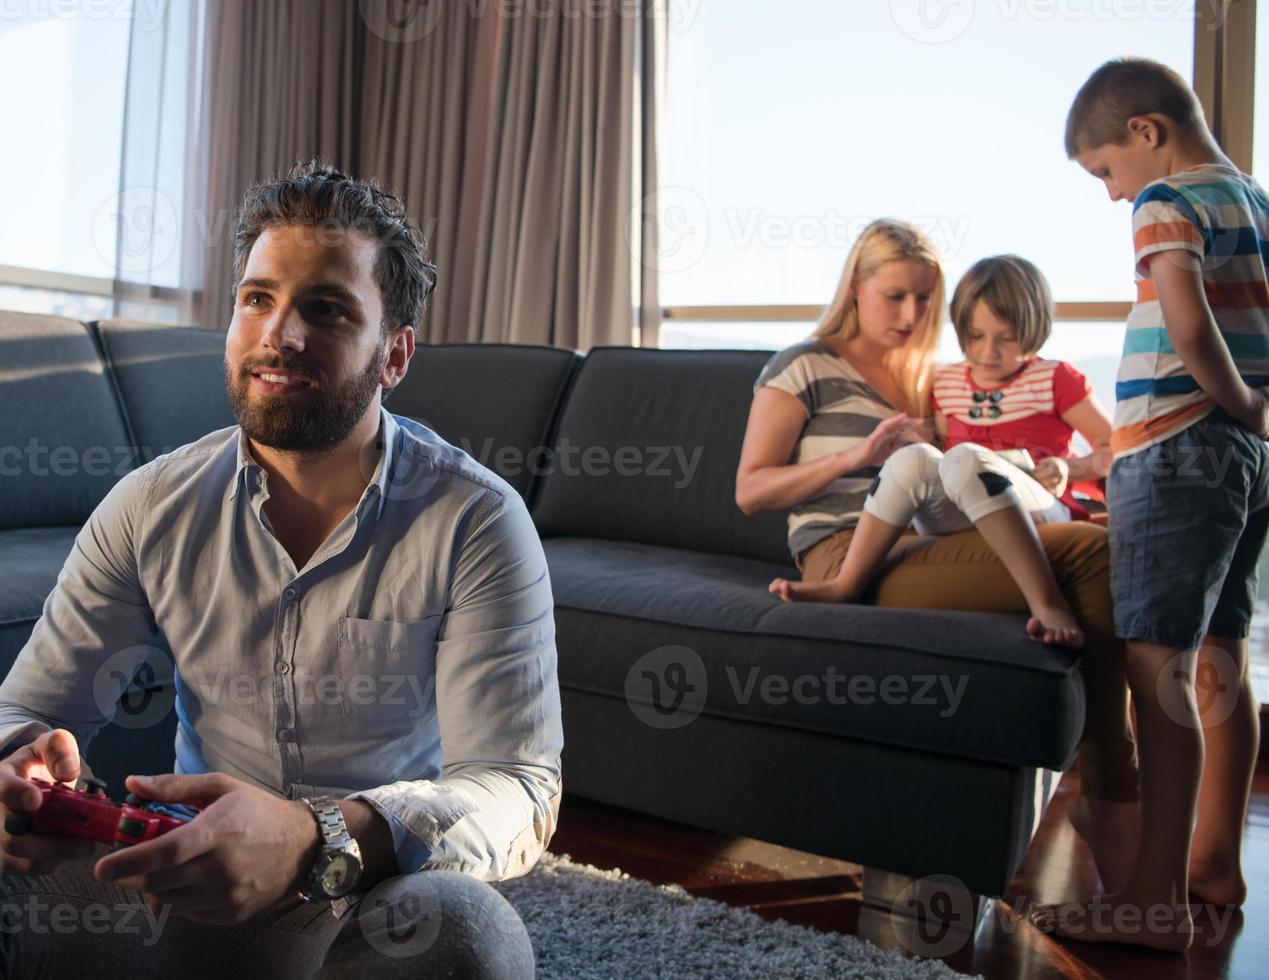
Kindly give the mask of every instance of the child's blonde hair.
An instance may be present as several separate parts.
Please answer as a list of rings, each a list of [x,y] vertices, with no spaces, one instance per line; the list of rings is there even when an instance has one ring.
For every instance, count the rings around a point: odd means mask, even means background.
[[[980,301],[985,303],[993,314],[1013,327],[1024,353],[1028,356],[1036,355],[1052,333],[1053,303],[1047,280],[1033,263],[1016,255],[999,255],[978,260],[962,277],[955,288],[951,304],[952,322],[962,350],[966,349],[974,310]]]
[[[1163,64],[1145,58],[1122,58],[1108,61],[1093,72],[1078,92],[1068,113],[1065,136],[1065,147],[1068,158],[1073,159],[1081,153],[1108,145],[1123,146],[1128,140],[1127,120],[1138,116],[1161,114],[1171,119],[1192,139],[1211,139],[1202,108],[1195,92],[1180,74]]]
[[[930,390],[944,307],[945,290],[943,274],[936,248],[922,232],[910,224],[892,219],[879,219],[867,225],[851,248],[836,293],[819,320],[811,337],[821,340],[832,338],[850,340],[859,333],[859,317],[855,289],[887,263],[898,260],[913,260],[929,264],[937,274],[924,322],[916,325],[908,343],[887,353],[885,363],[886,370],[909,403],[900,407],[917,418],[928,415]]]

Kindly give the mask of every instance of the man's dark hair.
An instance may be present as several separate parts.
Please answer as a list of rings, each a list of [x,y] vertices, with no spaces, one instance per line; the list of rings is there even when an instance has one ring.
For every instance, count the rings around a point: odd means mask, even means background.
[[[1065,135],[1065,147],[1068,158],[1074,159],[1080,153],[1107,145],[1123,146],[1128,140],[1127,122],[1134,117],[1157,113],[1169,117],[1191,137],[1200,138],[1208,133],[1201,104],[1187,81],[1176,71],[1158,62],[1142,58],[1119,58],[1107,62],[1094,71],[1078,92],[1068,113]]]
[[[409,222],[401,200],[374,180],[355,179],[323,161],[316,159],[294,165],[286,175],[257,184],[248,189],[238,216],[233,250],[233,288],[235,295],[253,245],[266,228],[299,224],[323,230],[342,230],[358,232],[379,245],[373,272],[383,300],[383,329],[385,333],[403,325],[418,326],[436,282],[436,266],[426,258],[426,240]]]

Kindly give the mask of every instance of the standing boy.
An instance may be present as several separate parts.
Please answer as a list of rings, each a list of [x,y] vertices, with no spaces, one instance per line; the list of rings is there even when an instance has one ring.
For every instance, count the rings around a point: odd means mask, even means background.
[[[1247,639],[1256,589],[1257,565],[1269,528],[1269,424],[1265,388],[1269,383],[1269,204],[1263,189],[1222,154],[1208,129],[1195,93],[1177,73],[1153,61],[1126,58],[1102,65],[1081,88],[1068,115],[1066,153],[1106,185],[1112,201],[1132,201],[1137,288],[1119,374],[1112,446],[1116,459],[1107,484],[1116,632],[1127,644],[1128,678],[1137,712],[1142,796],[1139,847],[1112,854],[1106,843],[1136,823],[1136,814],[1121,810],[1081,829],[1094,849],[1108,894],[1072,917],[1057,909],[1039,910],[1034,921],[1076,939],[1124,941],[1175,951],[1189,947],[1194,931],[1186,893],[1213,904],[1240,904],[1245,896],[1239,849],[1259,740],[1257,706],[1249,687]]]

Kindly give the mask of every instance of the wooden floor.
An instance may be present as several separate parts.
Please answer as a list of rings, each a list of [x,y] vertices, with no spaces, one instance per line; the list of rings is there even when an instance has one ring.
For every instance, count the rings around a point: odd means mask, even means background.
[[[977,935],[941,959],[961,972],[1011,980],[1061,978],[1241,978],[1269,979],[1269,766],[1263,760],[1256,778],[1244,852],[1250,895],[1243,910],[1229,913],[1223,925],[1215,921],[1216,909],[1198,909],[1199,936],[1185,956],[1152,953],[1128,948],[1056,942],[1013,913],[1025,899],[1044,902],[1070,899],[1097,881],[1090,859],[1064,818],[1068,804],[1079,788],[1071,776],[1062,783],[1005,901],[996,901],[981,922]],[[860,867],[743,838],[723,836],[637,815],[575,797],[566,797],[550,850],[605,869],[618,868],[636,877],[662,884],[677,883],[693,894],[752,909],[761,916],[859,936],[882,945],[896,945],[888,919],[862,905]]]

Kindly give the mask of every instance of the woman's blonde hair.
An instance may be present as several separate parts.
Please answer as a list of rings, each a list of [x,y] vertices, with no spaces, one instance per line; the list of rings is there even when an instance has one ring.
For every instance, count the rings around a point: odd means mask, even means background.
[[[835,295],[818,322],[811,336],[819,340],[833,339],[850,340],[858,334],[860,328],[856,295],[857,287],[873,275],[886,263],[898,260],[913,260],[926,263],[936,271],[936,281],[923,322],[916,325],[913,336],[908,343],[887,353],[884,367],[910,404],[901,407],[916,418],[929,415],[929,399],[944,307],[945,288],[943,272],[936,249],[927,236],[910,224],[892,219],[878,219],[863,230],[850,251]]]
[[[1053,318],[1053,302],[1047,280],[1033,263],[1016,255],[998,255],[979,260],[965,273],[956,286],[951,303],[951,317],[962,351],[966,349],[973,313],[979,302],[984,302],[994,315],[1012,327],[1024,354],[1028,356],[1036,355],[1050,337]]]

